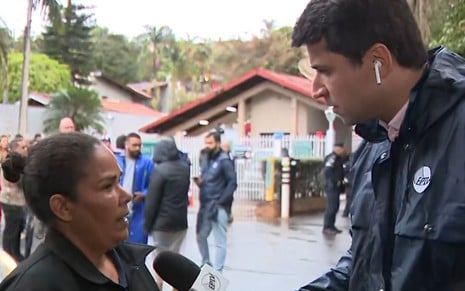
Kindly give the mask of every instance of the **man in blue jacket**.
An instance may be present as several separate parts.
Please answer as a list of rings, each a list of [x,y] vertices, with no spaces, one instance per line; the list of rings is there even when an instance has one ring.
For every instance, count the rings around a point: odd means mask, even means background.
[[[465,177],[465,59],[441,46],[427,53],[414,18],[405,0],[311,0],[294,27],[292,42],[294,47],[305,45],[308,51],[311,65],[315,70],[313,85],[314,98],[323,100],[349,124],[357,124],[356,132],[366,140],[355,156],[353,165],[352,245],[336,266],[322,276],[304,286],[299,290],[353,290],[361,291],[384,290],[402,291],[419,290],[465,290]]]
[[[117,156],[117,160],[122,172],[120,179],[120,183],[125,190],[133,195],[133,199],[130,208],[132,209],[131,213],[129,229],[129,241],[146,244],[148,239],[147,233],[144,232],[144,217],[145,197],[149,186],[150,178],[154,169],[154,165],[151,158],[144,156],[141,152],[142,141],[140,136],[136,133],[131,133],[127,135],[125,146],[125,153]]]
[[[237,186],[236,175],[233,164],[228,155],[221,150],[221,135],[217,132],[209,132],[205,138],[205,148],[202,152],[200,161],[201,171],[201,177],[194,178],[194,182],[200,187],[200,208],[198,213],[196,229],[198,246],[202,257],[202,264],[208,264],[213,266],[215,270],[222,272],[224,266],[226,255],[227,239],[226,235],[229,215],[230,215],[234,192]],[[207,239],[213,229],[216,242],[216,250],[215,259],[212,265],[210,257]]]

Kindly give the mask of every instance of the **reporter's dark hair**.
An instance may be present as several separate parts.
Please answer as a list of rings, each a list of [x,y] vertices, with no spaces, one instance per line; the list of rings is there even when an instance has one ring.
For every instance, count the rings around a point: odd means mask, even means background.
[[[408,68],[421,68],[427,60],[427,52],[422,40],[420,32],[406,0],[311,0],[296,23],[292,37],[292,46],[297,47],[304,45],[313,45],[324,39],[328,50],[346,57],[356,64],[361,64],[363,56],[370,47],[377,43],[382,43],[389,49],[401,66]]]
[[[50,226],[54,221],[55,217],[49,206],[49,200],[52,195],[56,194],[60,194],[72,200],[77,200],[76,187],[78,183],[86,174],[83,170],[84,165],[86,165],[94,153],[96,146],[101,144],[99,140],[92,136],[81,133],[74,132],[72,133],[61,133],[41,140],[33,147],[29,153],[24,171],[23,184],[25,197],[28,205],[35,215],[45,224]]]

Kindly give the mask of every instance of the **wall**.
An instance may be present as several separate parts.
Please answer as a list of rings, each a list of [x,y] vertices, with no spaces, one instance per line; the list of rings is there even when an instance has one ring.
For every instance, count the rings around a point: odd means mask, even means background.
[[[14,134],[18,133],[19,107],[19,102],[14,104],[0,104],[0,134]],[[32,136],[36,133],[41,133],[43,130],[43,120],[45,120],[45,112],[44,108],[30,106],[28,109],[28,123],[27,129],[28,135]]]
[[[308,129],[307,127],[308,132],[301,134],[314,134],[318,131],[322,131],[324,132],[326,131],[328,127],[328,123],[326,118],[324,112],[316,108],[310,107],[308,105],[307,110],[307,117]]]
[[[141,116],[115,112],[104,111],[102,114],[104,118],[105,123],[108,134],[114,141],[118,135],[125,134],[132,132],[138,132],[139,128],[154,120],[154,116]],[[0,104],[0,134],[16,134],[18,129],[19,103],[14,104]],[[43,133],[43,123],[46,118],[46,109],[43,107],[38,107],[28,106],[28,118],[27,137],[33,137],[34,133]]]
[[[278,95],[277,93],[268,90],[261,93],[252,99],[247,104],[247,117],[251,120],[252,128],[251,135],[257,136],[261,133],[272,133],[276,131],[291,132],[291,119],[292,111],[290,98]]]
[[[132,102],[132,97],[128,94],[112,85],[103,81],[96,79],[96,80],[90,87],[97,92],[100,96],[104,96],[112,100],[117,100],[129,102]]]

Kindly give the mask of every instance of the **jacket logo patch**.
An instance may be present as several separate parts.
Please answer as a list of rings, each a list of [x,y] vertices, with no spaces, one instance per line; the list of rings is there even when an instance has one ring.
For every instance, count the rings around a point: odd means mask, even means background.
[[[431,169],[427,166],[423,166],[417,170],[414,176],[413,182],[413,186],[416,192],[419,193],[423,193],[428,187],[431,181]]]

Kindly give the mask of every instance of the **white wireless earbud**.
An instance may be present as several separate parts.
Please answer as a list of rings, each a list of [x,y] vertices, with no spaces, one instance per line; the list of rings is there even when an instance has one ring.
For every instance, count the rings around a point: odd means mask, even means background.
[[[375,60],[373,64],[374,65],[374,69],[375,73],[376,84],[379,85],[381,84],[381,80],[380,73],[381,62],[377,60]]]

